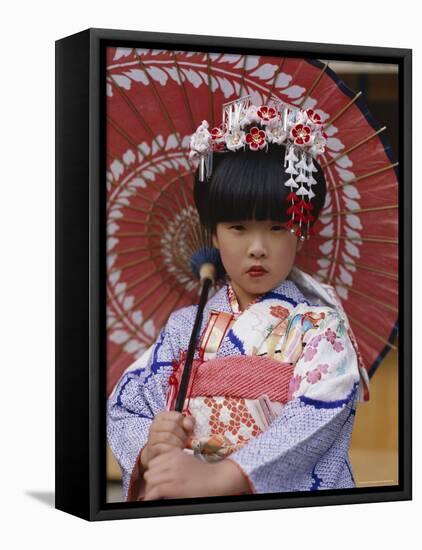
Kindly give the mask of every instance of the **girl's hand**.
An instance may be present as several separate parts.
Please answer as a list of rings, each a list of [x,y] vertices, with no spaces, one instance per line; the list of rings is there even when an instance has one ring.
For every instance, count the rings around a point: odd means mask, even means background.
[[[203,462],[194,456],[186,453],[180,449],[175,448],[151,460],[148,471],[144,475],[146,486],[144,500],[150,500],[180,498],[189,498],[207,496],[220,496],[228,494],[241,494],[249,492],[249,485],[238,468],[230,460],[223,460],[219,463],[213,464]]]
[[[153,500],[167,498],[181,498],[220,495],[217,481],[213,476],[213,472],[212,465],[202,462],[193,456],[186,453],[182,449],[173,448],[173,449],[159,456],[150,461],[149,468],[144,475],[146,483],[146,487],[144,500]]]
[[[185,449],[188,438],[192,434],[194,425],[194,419],[188,416],[186,417],[179,412],[173,411],[163,411],[157,414],[150,427],[148,440],[141,454],[141,463],[145,471],[149,467],[149,463],[155,458],[162,454],[174,449]]]

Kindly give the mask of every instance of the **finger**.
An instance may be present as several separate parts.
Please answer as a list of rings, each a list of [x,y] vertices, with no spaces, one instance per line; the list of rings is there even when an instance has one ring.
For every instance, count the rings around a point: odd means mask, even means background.
[[[152,469],[148,469],[144,474],[144,479],[146,483],[146,487],[145,488],[146,492],[150,491],[154,487],[159,484],[162,479],[162,473],[156,468]]]
[[[180,491],[171,483],[163,483],[146,489],[145,496],[144,500],[154,500],[172,498],[176,498],[180,495]]]
[[[178,448],[184,448],[186,445],[187,439],[189,436],[185,433],[182,435],[177,435],[173,433],[169,432],[157,432],[150,435],[149,441],[150,447],[159,444],[168,444],[174,446]]]
[[[165,498],[167,489],[172,483],[171,479],[167,477],[160,474],[154,474],[149,472],[147,480],[146,478],[145,495],[146,499],[151,500],[156,499]]]
[[[155,444],[150,447],[149,456],[148,466],[150,467],[150,462],[155,458],[171,451],[176,448],[182,448],[173,446],[175,445],[163,443],[158,443],[160,444]]]
[[[146,493],[143,499],[144,501],[155,500],[161,499],[160,493],[158,489],[154,488],[147,492]]]
[[[194,418],[190,416],[186,416],[188,417],[184,417],[182,426],[184,430],[190,433],[192,432],[194,428],[195,422]]]
[[[170,471],[164,467],[159,465],[154,468],[147,471],[144,475],[144,479],[146,483],[146,488],[145,486],[146,492],[158,486],[162,486],[163,484],[172,482],[174,477]]]
[[[148,461],[150,461],[153,456],[174,450],[184,450],[187,446],[188,442],[188,438],[186,438],[186,441],[181,441],[180,439],[165,435],[166,436],[151,439],[149,446]]]
[[[172,433],[183,440],[186,436],[186,432],[183,428],[181,423],[179,424],[173,420],[167,419],[155,424],[150,426],[150,434],[152,435],[164,432],[168,433]]]
[[[157,467],[161,466],[165,469],[174,469],[175,460],[177,459],[177,453],[183,453],[184,451],[180,449],[174,448],[176,447],[172,447],[166,452],[162,453],[150,460],[149,465],[149,469],[157,468]]]
[[[176,422],[180,424],[182,423],[184,417],[181,412],[173,411],[160,411],[155,417],[155,421],[162,420],[170,420]]]

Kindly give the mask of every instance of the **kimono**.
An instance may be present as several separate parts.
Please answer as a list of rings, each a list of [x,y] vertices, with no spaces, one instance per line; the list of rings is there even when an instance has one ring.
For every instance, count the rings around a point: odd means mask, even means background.
[[[309,275],[294,267],[288,277],[277,287],[259,297],[241,312],[229,280],[206,303],[183,413],[195,417],[194,431],[185,449],[204,461],[232,460],[246,478],[250,493],[272,493],[356,487],[348,454],[357,403],[369,399],[369,382],[354,336],[345,313],[333,288],[318,282]],[[124,500],[140,500],[143,483],[140,453],[147,442],[150,425],[158,412],[172,409],[175,399],[198,306],[188,306],[174,311],[149,350],[123,373],[107,403],[107,431],[109,444],[122,470]]]

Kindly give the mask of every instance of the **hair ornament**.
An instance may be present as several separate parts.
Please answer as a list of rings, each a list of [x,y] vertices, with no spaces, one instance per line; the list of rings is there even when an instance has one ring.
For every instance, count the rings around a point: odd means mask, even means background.
[[[209,123],[204,119],[191,137],[189,159],[199,160],[199,182],[212,176],[212,161],[214,152],[222,153],[231,151],[235,152],[241,149],[254,151],[267,150],[269,144],[283,145],[285,152],[283,163],[285,171],[291,177],[283,184],[291,188],[287,200],[290,205],[286,212],[292,217],[287,224],[288,228],[303,240],[313,233],[310,223],[316,220],[310,211],[314,208],[310,200],[316,195],[311,187],[317,183],[312,173],[317,171],[312,159],[324,153],[327,135],[323,131],[324,127],[320,115],[312,109],[304,110],[294,106],[285,104],[273,95],[266,105],[255,106],[251,101],[249,94],[234,101],[222,105],[222,123],[209,131]],[[294,224],[300,225],[297,229],[292,228]]]

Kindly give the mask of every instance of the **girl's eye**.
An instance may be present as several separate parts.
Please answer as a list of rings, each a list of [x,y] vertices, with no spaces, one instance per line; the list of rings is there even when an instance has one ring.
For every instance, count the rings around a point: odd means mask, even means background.
[[[271,229],[273,231],[281,231],[285,230],[285,227],[280,225],[274,225],[276,226],[272,226]]]
[[[231,227],[231,228],[237,230],[235,231],[240,231],[244,229],[244,226],[242,225],[234,225],[232,226]]]

